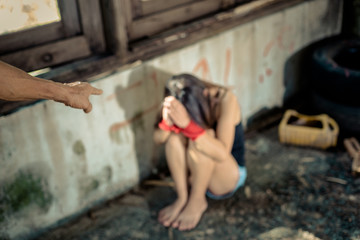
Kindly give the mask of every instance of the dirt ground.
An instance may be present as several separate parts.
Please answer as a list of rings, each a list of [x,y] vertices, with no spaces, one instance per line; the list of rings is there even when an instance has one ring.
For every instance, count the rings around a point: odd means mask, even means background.
[[[348,239],[352,240],[360,239],[360,178],[354,177],[351,173],[351,159],[340,143],[338,148],[325,151],[307,148],[283,145],[278,140],[277,126],[263,131],[247,134],[246,147],[246,155],[248,171],[248,177],[245,187],[241,189],[230,199],[217,201],[209,199],[209,206],[197,227],[191,231],[181,232],[175,229],[162,227],[157,221],[157,214],[160,209],[173,201],[176,196],[173,189],[168,186],[156,186],[142,184],[129,192],[98,207],[70,223],[43,234],[38,240],[82,240],[149,239],[153,240],[170,239],[217,239],[292,239]]]

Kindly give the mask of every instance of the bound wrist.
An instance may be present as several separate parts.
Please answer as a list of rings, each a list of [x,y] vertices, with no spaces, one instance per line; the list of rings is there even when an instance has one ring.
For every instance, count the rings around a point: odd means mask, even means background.
[[[170,126],[171,125],[168,125],[166,121],[163,118],[162,121],[158,123],[158,127],[163,130],[166,131],[173,131],[171,132],[179,133],[181,130],[181,128],[180,128],[175,125],[174,124]]]
[[[192,120],[190,120],[189,124],[184,128],[181,131],[183,135],[189,138],[194,141],[199,137],[205,133],[205,129],[204,129],[197,124]]]

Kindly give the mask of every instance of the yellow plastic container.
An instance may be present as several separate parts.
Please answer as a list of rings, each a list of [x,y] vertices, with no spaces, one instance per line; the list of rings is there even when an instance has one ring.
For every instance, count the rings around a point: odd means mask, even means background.
[[[325,149],[332,146],[336,146],[339,129],[338,124],[330,117],[326,114],[323,114],[311,116],[301,114],[294,110],[290,110],[292,109],[286,111],[280,123],[279,128],[279,136],[280,142],[288,144],[303,146],[309,146],[317,148]]]

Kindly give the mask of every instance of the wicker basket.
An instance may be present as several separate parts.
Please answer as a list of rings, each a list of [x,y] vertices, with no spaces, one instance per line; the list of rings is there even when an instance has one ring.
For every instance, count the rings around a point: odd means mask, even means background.
[[[339,129],[338,124],[331,118],[325,114],[310,116],[305,115],[301,114],[294,110],[290,110],[292,109],[286,111],[283,117],[279,126],[279,136],[280,142],[288,144],[303,146],[309,146],[317,148],[325,149],[332,146],[336,146]]]

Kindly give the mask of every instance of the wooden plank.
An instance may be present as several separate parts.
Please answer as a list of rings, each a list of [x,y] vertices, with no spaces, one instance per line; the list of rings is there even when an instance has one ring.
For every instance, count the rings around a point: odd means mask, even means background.
[[[130,0],[123,0],[122,7],[125,9],[121,9],[121,13],[123,13],[124,14],[127,26],[129,26],[132,22],[134,18],[132,11],[132,1]]]
[[[228,11],[222,12],[211,17],[205,18],[190,24],[176,28],[166,34],[160,35],[149,40],[146,40],[130,44],[130,48],[132,49],[132,53],[126,61],[133,61],[137,59],[145,60],[178,48],[182,47],[232,28],[238,25],[246,23],[255,19],[300,3],[305,0],[260,0],[263,4],[255,4],[258,0],[251,4],[252,8],[248,8],[248,3]],[[265,1],[267,1],[268,5],[264,5]]]
[[[254,0],[235,0],[235,1],[237,5],[247,3],[252,1]]]
[[[2,35],[0,37],[0,54],[7,53],[19,49],[27,48],[46,43],[52,41],[58,40],[65,37],[74,36],[80,33],[80,29],[79,20],[77,16],[78,9],[77,9],[75,1],[70,1],[60,0],[58,1],[61,14],[61,22],[56,22],[20,31],[13,33]]]
[[[105,51],[105,41],[103,27],[102,17],[100,9],[100,5],[99,0],[78,0],[79,4],[79,7],[81,15],[82,29],[84,34],[88,40],[91,49],[93,53],[101,53]]]
[[[139,17],[143,16],[142,7],[142,1],[140,0],[133,0],[131,1],[132,9],[132,14],[134,19],[138,18]]]
[[[63,27],[64,33],[66,37],[74,36],[80,33],[81,30],[80,25],[80,20],[78,14],[78,9],[77,2],[75,1],[58,0],[58,5],[60,10],[61,18],[61,22],[63,23]]]
[[[221,7],[222,9],[226,9],[234,5],[235,4],[235,0],[222,0],[221,3]]]
[[[107,46],[110,51],[116,55],[121,57],[125,57],[128,53],[128,38],[126,30],[126,12],[125,14],[126,9],[125,2],[116,0],[102,0],[102,8],[104,12],[104,23],[105,31],[107,38]]]
[[[32,28],[25,30],[0,36],[0,54],[7,53],[19,49],[26,48],[52,41],[65,37],[64,36],[62,23],[60,22],[53,23],[34,28]]]
[[[276,4],[282,1],[280,0],[257,0],[259,1],[254,1],[242,6],[235,8],[234,13],[237,15],[244,15],[250,12],[251,11],[255,11],[259,9],[264,9],[267,7],[273,5],[271,4]]]
[[[177,24],[182,23],[215,11],[219,9],[221,4],[220,0],[204,0],[200,1],[197,1],[194,3],[189,4],[167,11],[139,19],[134,21],[129,27],[129,39],[132,40],[142,38],[140,37],[150,36],[170,28]]]
[[[0,116],[6,115],[9,114],[13,112],[17,109],[21,107],[33,104],[36,101],[16,101],[12,102],[8,101],[0,100]]]
[[[17,52],[6,55],[1,56],[0,59],[3,61],[20,68],[25,71],[31,71],[67,62],[72,60],[81,58],[86,57],[91,55],[91,51],[87,40],[84,36],[80,36],[57,42],[48,44]]]
[[[8,53],[15,50],[27,48],[46,43],[52,41],[59,40],[66,37],[74,36],[80,33],[80,29],[79,20],[77,15],[78,10],[75,1],[58,0],[61,16],[61,21],[48,24],[24,30],[13,33],[2,35],[0,37],[0,54]]]
[[[353,161],[352,164],[352,172],[356,173],[360,173],[360,144],[357,140],[356,138],[352,137],[350,138],[348,138],[344,139],[344,145],[347,150]]]
[[[141,4],[142,16],[144,16],[149,15],[154,13],[159,12],[172,8],[188,3],[195,2],[194,0],[148,0],[141,0]]]

